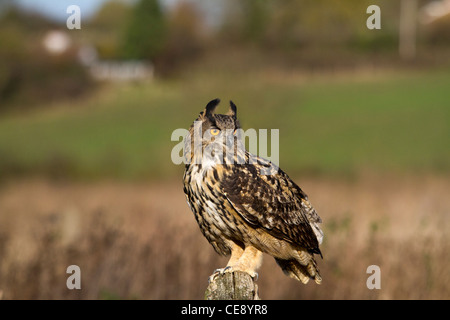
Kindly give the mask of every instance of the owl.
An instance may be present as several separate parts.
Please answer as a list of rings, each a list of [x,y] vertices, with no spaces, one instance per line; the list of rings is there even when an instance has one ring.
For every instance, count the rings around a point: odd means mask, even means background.
[[[322,221],[303,190],[283,171],[273,163],[246,150],[239,136],[241,130],[237,115],[237,107],[231,100],[228,114],[215,114],[214,110],[221,100],[215,99],[208,103],[189,129],[189,133],[185,140],[185,155],[184,190],[187,202],[193,213],[203,235],[220,255],[231,256],[225,268],[215,270],[210,280],[219,274],[226,272],[243,271],[257,278],[257,270],[261,266],[263,253],[272,256],[285,274],[305,284],[311,279],[320,284],[322,279],[315,258],[316,254],[322,256],[319,246],[322,242],[323,233],[319,226]]]

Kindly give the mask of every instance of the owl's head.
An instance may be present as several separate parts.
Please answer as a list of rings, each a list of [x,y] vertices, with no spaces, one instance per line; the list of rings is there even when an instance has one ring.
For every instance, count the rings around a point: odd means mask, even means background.
[[[226,114],[215,114],[214,111],[220,102],[220,99],[214,99],[207,104],[205,108],[191,126],[189,130],[189,138],[187,142],[190,155],[195,156],[192,152],[196,152],[195,149],[200,147],[204,158],[205,150],[214,157],[217,158],[218,151],[221,151],[218,153],[226,152],[231,146],[233,150],[237,143],[239,133],[240,125],[237,119],[237,107],[231,100],[229,110]]]
[[[216,137],[223,134],[233,132],[241,127],[237,119],[237,108],[235,104],[231,101],[229,110],[227,114],[214,114],[214,111],[219,103],[220,103],[220,99],[214,99],[207,104],[204,110],[200,114],[196,121],[202,121],[202,134],[206,139],[209,134],[213,137]]]

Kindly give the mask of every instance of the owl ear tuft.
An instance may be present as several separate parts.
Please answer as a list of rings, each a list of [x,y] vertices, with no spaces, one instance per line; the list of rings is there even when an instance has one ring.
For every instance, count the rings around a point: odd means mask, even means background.
[[[228,112],[228,115],[230,115],[234,117],[236,120],[237,114],[237,108],[235,104],[230,100],[230,108]]]
[[[209,118],[211,117],[213,112],[217,106],[220,102],[220,99],[217,98],[209,102],[206,107],[203,113],[204,115],[205,116]]]

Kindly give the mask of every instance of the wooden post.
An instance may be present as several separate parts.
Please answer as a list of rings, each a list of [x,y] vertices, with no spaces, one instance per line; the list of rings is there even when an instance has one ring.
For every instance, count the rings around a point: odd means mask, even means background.
[[[227,272],[222,274],[218,274],[210,283],[205,293],[205,300],[260,300],[258,296],[258,289],[254,279],[248,274],[244,272],[237,271],[235,272]]]

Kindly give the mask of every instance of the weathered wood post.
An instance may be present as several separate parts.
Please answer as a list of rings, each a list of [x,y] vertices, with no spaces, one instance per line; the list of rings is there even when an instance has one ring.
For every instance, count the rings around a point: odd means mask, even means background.
[[[234,272],[227,272],[222,274],[218,274],[210,283],[205,293],[205,300],[260,300],[258,294],[258,288],[253,278],[249,274],[239,271]]]

